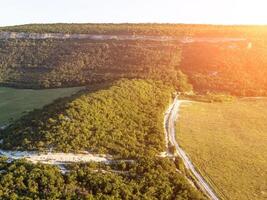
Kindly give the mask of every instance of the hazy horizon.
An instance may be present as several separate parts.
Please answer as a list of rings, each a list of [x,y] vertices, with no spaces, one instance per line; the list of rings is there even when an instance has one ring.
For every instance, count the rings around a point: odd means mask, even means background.
[[[109,22],[47,22],[44,23],[25,23],[17,24],[5,25],[1,26],[0,24],[0,27],[19,26],[28,25],[33,25],[38,24],[43,25],[52,24],[50,25],[57,24],[81,24],[79,25],[88,24],[108,24],[112,25],[112,24],[116,25],[127,24],[131,25],[140,24],[145,24],[143,25],[150,24],[169,25],[198,25],[217,26],[267,26],[267,22],[266,24],[223,24],[199,23],[174,23],[162,22],[164,23],[156,22],[119,22],[115,23]]]
[[[91,2],[84,0],[60,0],[56,1],[48,0],[42,2],[31,0],[23,1],[15,0],[11,0],[7,2],[2,2],[1,9],[0,26],[7,26],[27,24],[60,23],[112,23],[116,24],[121,23],[160,23],[183,24],[203,24],[226,25],[267,25],[267,13],[265,10],[267,2],[263,0],[249,0],[245,1],[237,0],[227,0],[223,1],[205,0],[201,1],[191,0],[164,0],[151,0],[143,1],[139,0],[131,1],[115,0],[111,1],[105,0],[100,0]]]

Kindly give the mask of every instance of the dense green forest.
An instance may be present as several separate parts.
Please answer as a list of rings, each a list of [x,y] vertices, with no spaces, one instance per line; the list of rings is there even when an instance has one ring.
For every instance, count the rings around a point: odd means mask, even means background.
[[[3,140],[0,148],[23,150],[47,150],[62,151],[67,152],[85,150],[97,153],[106,153],[125,158],[136,157],[141,155],[154,156],[160,152],[165,150],[165,142],[162,125],[164,112],[171,99],[171,95],[174,90],[160,82],[140,80],[122,80],[113,84],[110,88],[91,93],[92,92],[85,92],[72,100],[65,98],[47,106],[40,110],[36,110],[23,117],[5,129],[0,135]]]
[[[26,88],[46,88],[80,86],[117,80],[121,78],[139,78],[159,80],[170,83],[176,87],[181,85],[176,81],[185,74],[193,86],[195,92],[199,93],[214,92],[223,92],[240,96],[258,96],[267,94],[267,70],[266,41],[265,37],[267,30],[266,26],[225,26],[148,24],[131,25],[127,24],[116,25],[100,24],[54,24],[50,25],[31,25],[8,27],[2,27],[1,30],[10,31],[24,31],[41,33],[50,32],[107,34],[130,34],[167,36],[176,34],[188,37],[201,37],[203,41],[182,43],[181,41],[115,40],[63,39],[43,39],[39,40],[27,39],[0,39],[0,84],[10,86]],[[210,38],[244,38],[240,41],[209,41]],[[192,88],[181,88],[188,91]]]
[[[37,164],[36,165],[28,163],[22,160],[7,162],[6,158],[0,157],[0,199],[23,199],[32,200],[45,199],[49,200],[62,199],[102,199],[137,199],[163,199],[170,200],[174,199],[185,200],[204,200],[205,198],[193,188],[185,179],[182,174],[176,173],[176,167],[173,162],[168,159],[156,158],[157,159],[146,157],[142,158],[133,163],[128,163],[122,162],[113,166],[105,166],[101,164],[94,163],[84,164],[76,164],[70,167],[70,171],[64,174],[61,173],[58,168],[49,165]]]
[[[0,199],[7,199],[170,199],[193,200],[206,199],[203,195],[191,186],[185,178],[184,169],[179,160],[175,161],[159,157],[159,153],[166,150],[164,133],[162,124],[164,111],[171,100],[172,94],[175,90],[171,85],[165,84],[161,81],[134,79],[123,79],[114,83],[106,84],[92,92],[92,88],[76,94],[71,97],[60,99],[42,109],[33,111],[10,125],[0,133],[1,143],[1,148],[21,150],[38,150],[43,151],[48,150],[71,152],[86,150],[97,153],[105,153],[110,154],[115,158],[121,158],[121,161],[107,164],[101,163],[89,163],[65,165],[67,172],[63,174],[58,167],[41,164],[34,164],[21,160],[9,162],[4,156],[0,160]],[[190,87],[182,75],[178,81],[183,88]],[[122,160],[127,158],[135,159],[129,162]],[[176,169],[182,170],[179,174]]]
[[[126,41],[122,42],[110,41],[64,40],[0,40],[0,84],[19,87],[39,88],[78,86],[115,80],[125,77],[130,78],[151,78],[171,83],[178,86],[177,80],[180,73],[178,68],[180,61],[180,50],[178,46],[170,44],[165,44],[158,42],[144,42]]]

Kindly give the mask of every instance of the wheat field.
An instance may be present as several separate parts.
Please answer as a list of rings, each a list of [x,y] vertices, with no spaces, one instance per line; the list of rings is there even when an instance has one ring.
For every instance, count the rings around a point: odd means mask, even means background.
[[[262,200],[267,198],[267,99],[248,98],[222,103],[210,103],[194,102],[182,105],[179,117],[177,123],[177,137],[180,144],[187,153],[201,173],[202,173],[223,199],[242,200]]]

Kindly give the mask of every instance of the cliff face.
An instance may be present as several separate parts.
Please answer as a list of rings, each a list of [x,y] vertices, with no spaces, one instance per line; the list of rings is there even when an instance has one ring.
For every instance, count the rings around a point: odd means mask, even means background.
[[[1,32],[0,30],[0,40],[9,39],[40,39],[38,40],[45,39],[78,39],[101,40],[132,40],[155,41],[174,41],[182,43],[196,43],[194,42],[212,43],[236,42],[246,41],[247,39],[243,38],[233,37],[184,37],[159,36],[155,36],[135,35],[106,35],[96,34],[98,35],[92,34],[75,34],[53,33],[36,33],[14,32]]]
[[[0,32],[0,39],[81,39],[102,40],[113,40],[111,39],[118,40],[145,40],[166,41],[174,39],[172,37],[160,36],[145,36],[125,35],[103,35],[83,34],[73,34],[53,33],[34,33],[14,32]]]

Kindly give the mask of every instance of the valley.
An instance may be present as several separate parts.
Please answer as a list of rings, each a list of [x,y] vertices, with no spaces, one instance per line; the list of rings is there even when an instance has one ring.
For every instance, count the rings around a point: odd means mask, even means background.
[[[262,200],[266,198],[266,142],[266,118],[267,74],[266,27],[248,26],[181,25],[170,24],[33,24],[0,28],[0,199],[135,199],[224,200],[228,199],[239,200]]]

